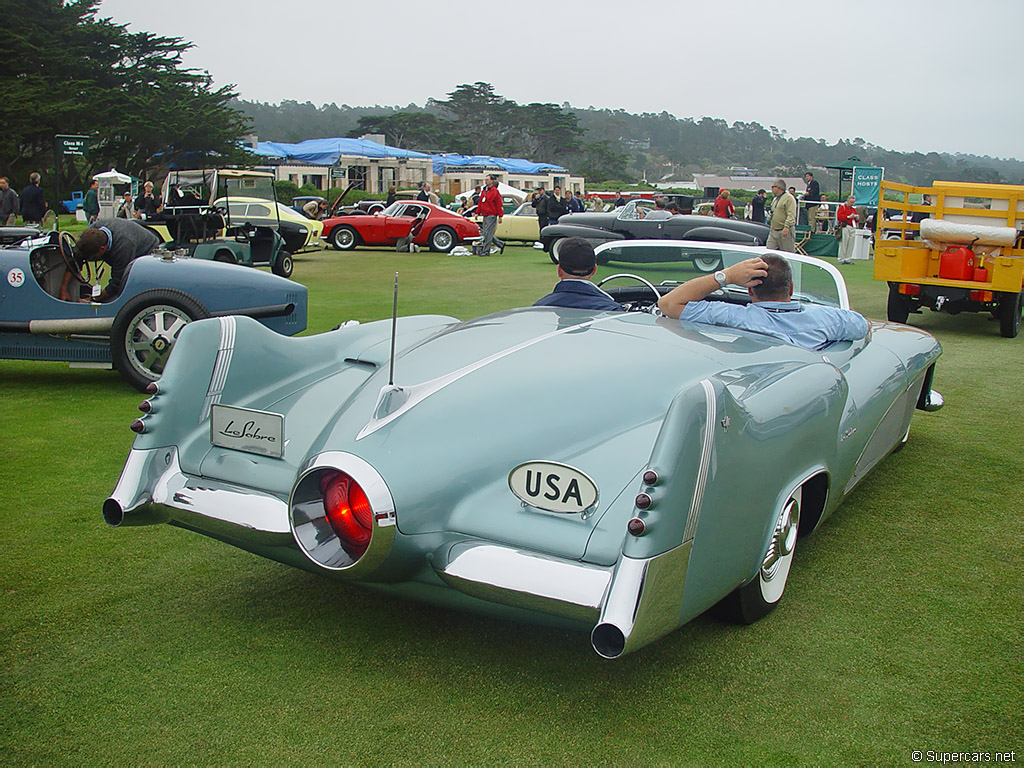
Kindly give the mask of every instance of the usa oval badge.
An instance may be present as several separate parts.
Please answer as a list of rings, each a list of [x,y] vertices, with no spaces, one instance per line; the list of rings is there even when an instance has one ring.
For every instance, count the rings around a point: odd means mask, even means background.
[[[547,511],[562,514],[582,513],[594,507],[598,503],[599,494],[597,485],[587,474],[571,466],[557,462],[534,460],[516,466],[509,474],[508,483],[511,491],[526,504]]]

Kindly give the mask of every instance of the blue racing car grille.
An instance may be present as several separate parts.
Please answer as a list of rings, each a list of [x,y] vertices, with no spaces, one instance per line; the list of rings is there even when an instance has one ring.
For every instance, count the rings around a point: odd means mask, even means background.
[[[296,293],[286,294],[286,303],[293,304],[299,307],[300,303],[300,295]],[[284,322],[289,325],[294,325],[298,323],[298,312],[293,312],[286,316]]]

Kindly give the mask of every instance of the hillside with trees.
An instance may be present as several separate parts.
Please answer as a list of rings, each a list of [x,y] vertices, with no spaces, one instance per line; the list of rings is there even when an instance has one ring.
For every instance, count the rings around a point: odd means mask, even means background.
[[[800,175],[808,166],[823,167],[856,156],[867,165],[885,166],[887,178],[925,185],[936,179],[1024,184],[1024,161],[956,153],[908,153],[889,150],[857,137],[831,143],[806,137],[792,138],[782,129],[753,122],[733,122],[712,118],[680,118],[666,112],[634,114],[619,110],[579,109],[566,104],[518,104],[499,95],[489,83],[461,84],[444,99],[429,99],[425,105],[358,107],[287,102],[277,106],[239,101],[233,104],[250,118],[260,140],[299,141],[303,139],[380,133],[394,146],[429,152],[455,152],[513,156],[558,163],[586,176],[589,182],[656,180],[666,177],[685,179],[695,172],[721,172],[731,166],[747,166],[764,175]]]

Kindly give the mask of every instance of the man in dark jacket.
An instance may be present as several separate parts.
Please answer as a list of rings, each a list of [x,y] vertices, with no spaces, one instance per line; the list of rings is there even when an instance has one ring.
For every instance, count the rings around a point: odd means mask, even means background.
[[[153,252],[160,243],[160,239],[141,224],[131,220],[113,218],[109,219],[98,219],[79,236],[75,251],[75,261],[80,265],[87,261],[104,261],[111,266],[111,276],[107,286],[101,291],[98,301],[103,302],[116,298],[124,288],[128,267],[134,259]],[[68,288],[72,275],[70,271],[66,271],[60,288],[59,299],[67,301],[71,299]]]
[[[752,221],[762,223],[766,222],[765,212],[766,198],[766,190],[762,188],[758,190],[757,194],[753,198],[751,202],[752,211],[751,216]]]
[[[84,196],[82,207],[84,213],[88,224],[92,224],[98,216],[99,212],[98,194],[99,182],[94,179],[90,183],[90,185]]]
[[[549,198],[546,193],[543,187],[539,187],[536,191],[531,202],[537,213],[538,219],[539,231],[543,229],[549,222],[547,210]]]
[[[547,198],[546,212],[549,224],[556,224],[561,216],[567,213],[568,209],[566,203],[561,195],[561,188],[555,185],[551,196]]]
[[[16,192],[9,187],[9,182],[7,177],[0,177],[0,226],[14,223],[14,220],[19,212],[19,198]]]
[[[551,293],[534,302],[534,306],[549,306],[607,311],[623,311],[623,307],[591,282],[596,270],[596,260],[593,248],[587,240],[579,237],[566,238],[559,250],[559,259],[558,270],[559,282]]]
[[[24,188],[21,197],[21,204],[23,223],[28,224],[39,223],[45,214],[46,206],[43,193],[39,185],[41,177],[39,173],[31,173],[29,185]]]

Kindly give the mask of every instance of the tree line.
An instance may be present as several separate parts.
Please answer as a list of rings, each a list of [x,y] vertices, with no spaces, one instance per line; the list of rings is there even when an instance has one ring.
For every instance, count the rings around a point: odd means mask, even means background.
[[[231,87],[214,88],[209,74],[182,67],[181,55],[193,45],[179,38],[162,37],[147,32],[129,33],[125,27],[97,17],[100,0],[0,0],[0,14],[5,30],[5,46],[0,62],[0,101],[4,106],[3,128],[0,132],[0,174],[24,184],[33,171],[50,172],[58,161],[66,188],[84,188],[86,178],[113,167],[141,178],[193,155],[217,154],[227,159],[243,159],[237,140],[249,130],[249,118],[231,105],[237,95]],[[82,135],[90,137],[90,149],[85,157],[55,156],[56,135]]]

